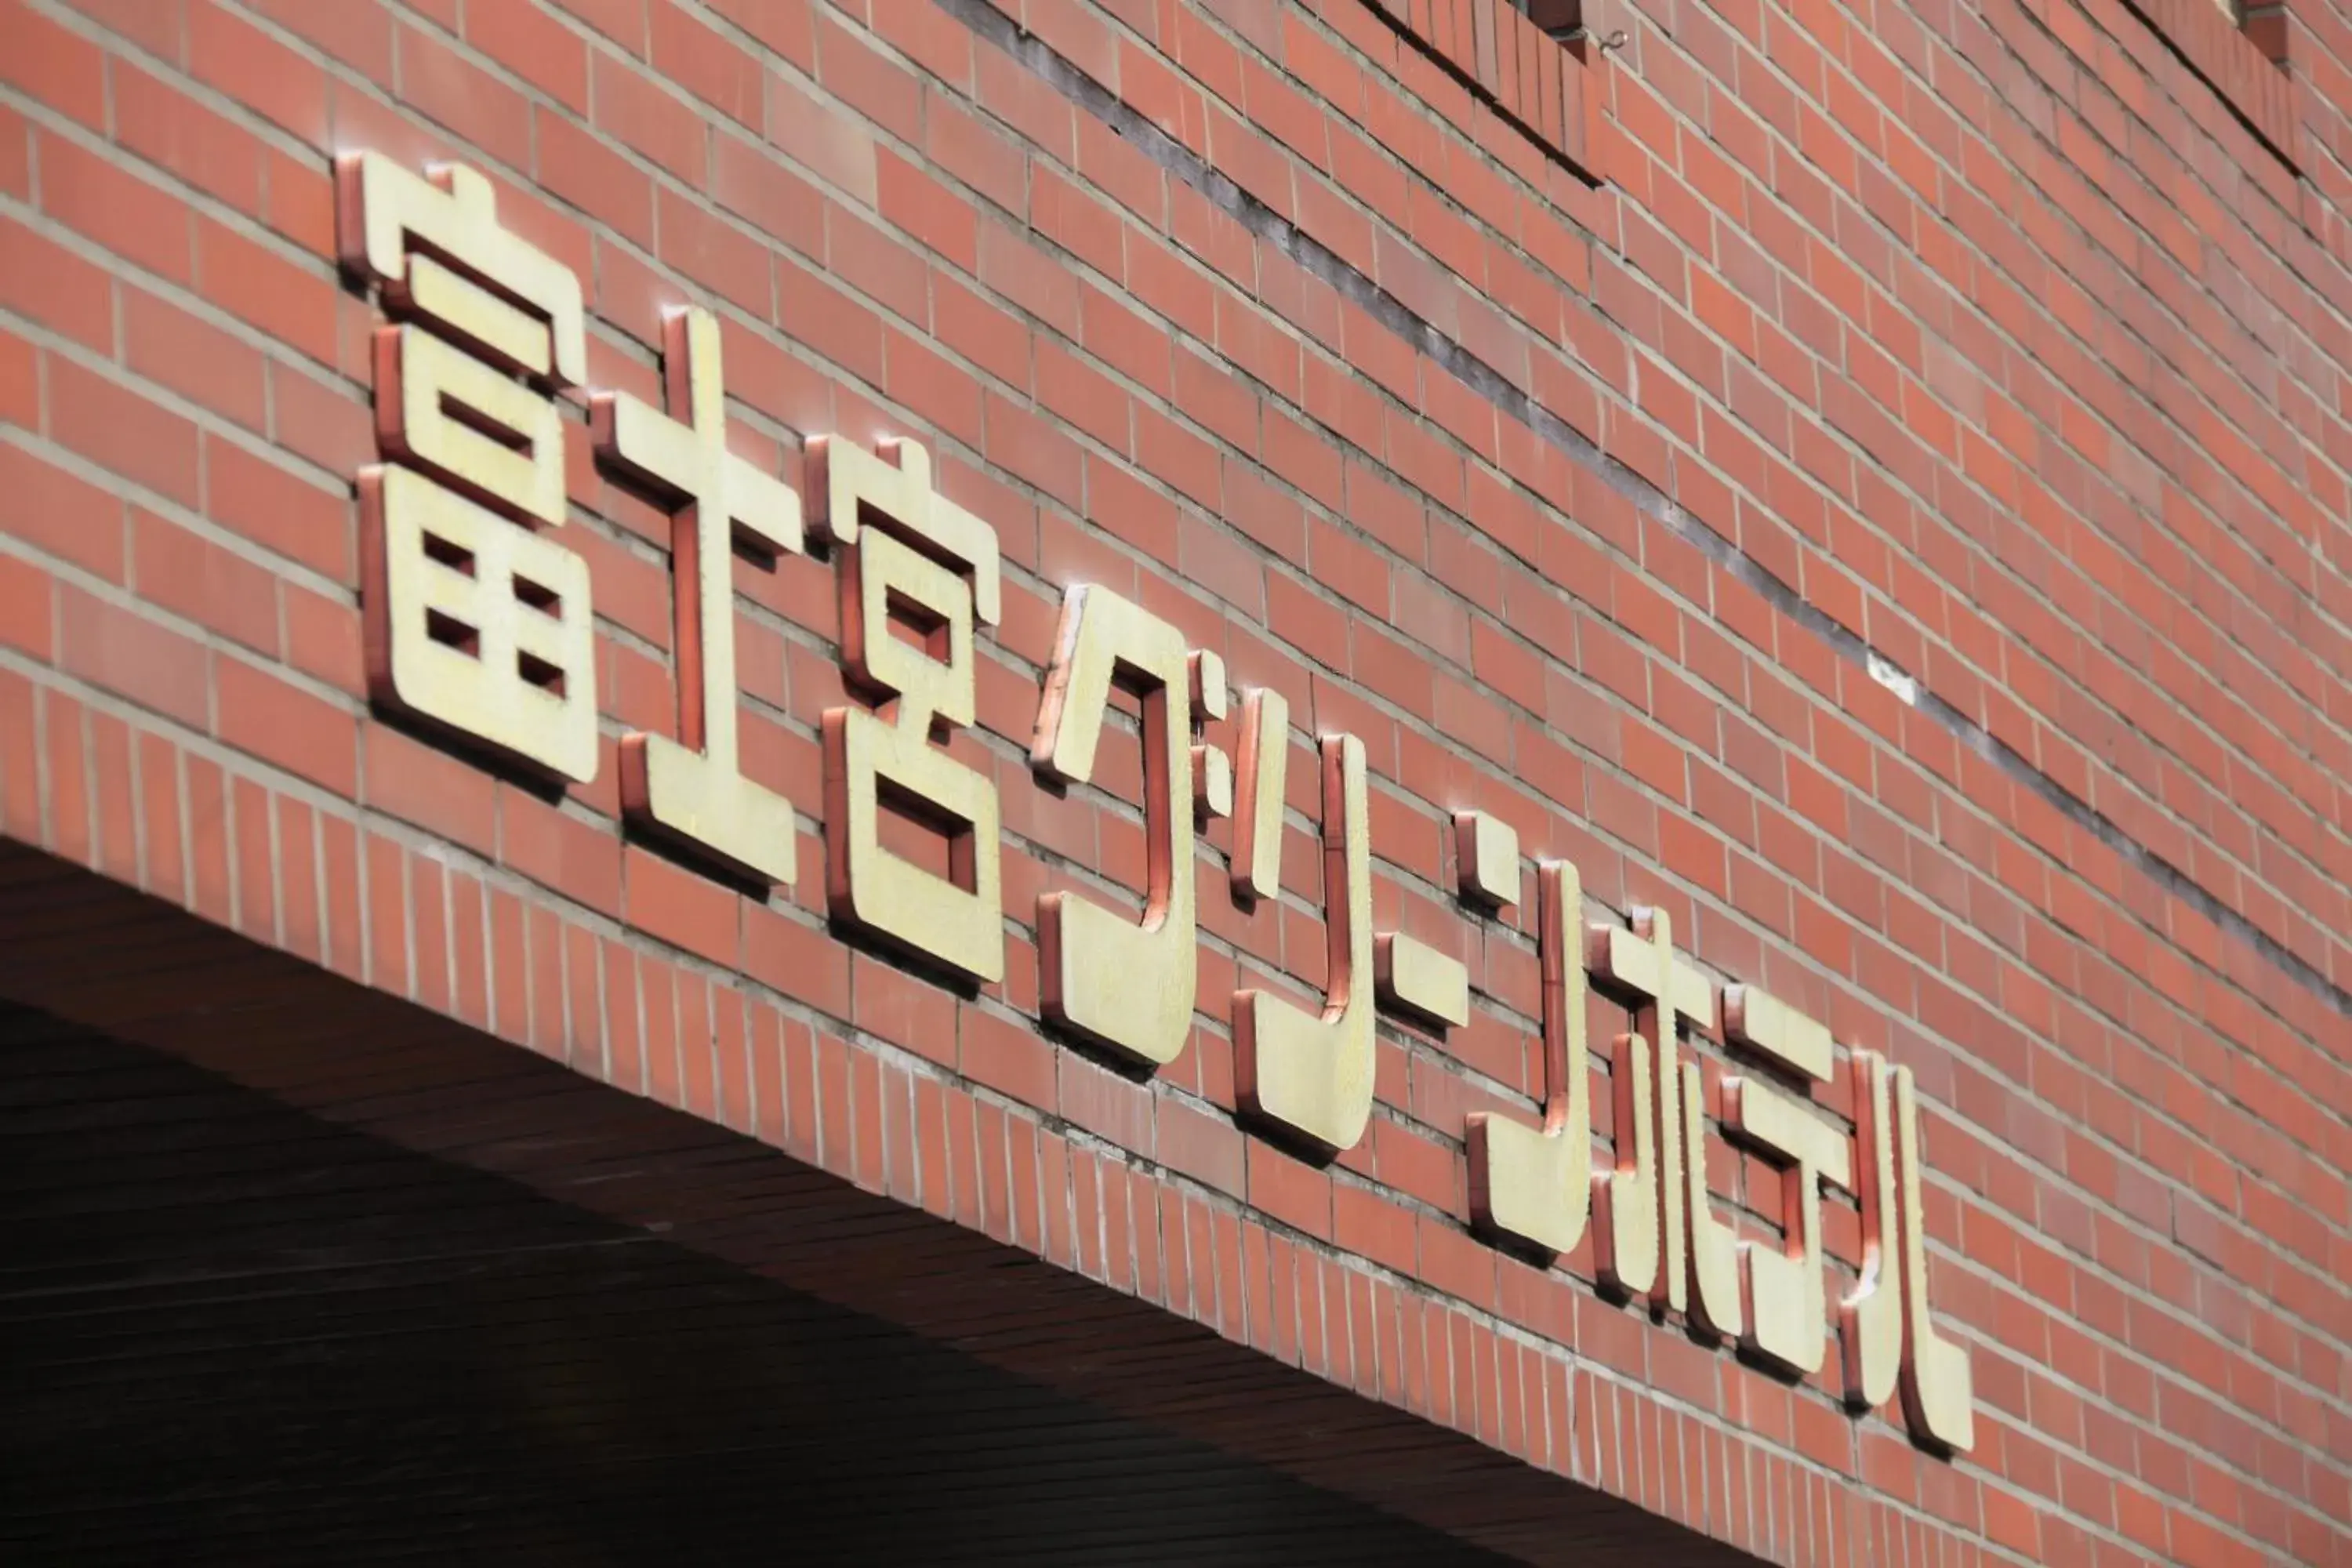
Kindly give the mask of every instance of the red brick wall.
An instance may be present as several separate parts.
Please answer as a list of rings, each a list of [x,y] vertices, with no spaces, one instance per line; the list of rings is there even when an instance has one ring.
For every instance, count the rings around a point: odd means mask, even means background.
[[[0,822],[6,833],[620,1084],[688,1108],[1780,1562],[2352,1562],[2352,531],[2347,531],[2352,9],[2292,0],[2292,148],[2271,148],[2123,1],[1586,6],[1625,47],[1567,62],[1582,121],[1422,51],[1365,0],[711,0],[0,2]],[[809,434],[896,430],[932,443],[947,489],[999,530],[1007,605],[961,755],[993,771],[1004,804],[1007,919],[1025,934],[1040,890],[1139,884],[1137,781],[1049,795],[1024,761],[1061,588],[1106,582],[1168,617],[1295,710],[1289,898],[1244,919],[1222,894],[1223,826],[1202,854],[1202,1011],[1184,1057],[1141,1087],[1038,1035],[1034,949],[1015,937],[1004,984],[963,1000],[824,928],[817,716],[841,699],[831,566],[810,557],[737,573],[748,766],[803,805],[800,884],[762,906],[620,837],[611,737],[674,727],[666,519],[596,470],[573,426],[572,542],[593,568],[609,756],[598,782],[553,805],[371,716],[362,697],[353,473],[371,459],[369,304],[335,272],[330,154],[357,148],[484,169],[513,226],[579,270],[592,307],[591,381],[656,397],[659,309],[689,299],[721,310],[736,449],[780,466]],[[1475,805],[1511,819],[1529,852],[1574,859],[1597,909],[1657,903],[1710,972],[1766,985],[1918,1072],[1927,1108],[1936,1308],[1975,1361],[1978,1448],[1947,1465],[1816,1383],[1792,1389],[1596,1299],[1582,1252],[1544,1276],[1467,1236],[1463,1116],[1531,1105],[1536,973],[1526,906],[1487,927],[1450,908],[1445,815]],[[1235,1131],[1226,999],[1244,975],[1321,976],[1307,731],[1346,729],[1370,751],[1379,915],[1471,962],[1477,1016],[1446,1041],[1384,1024],[1372,1133],[1324,1173]],[[1776,1186],[1715,1142],[1716,1187],[1768,1235]],[[1915,708],[1868,674],[1865,648],[1918,680]],[[1854,1212],[1832,1204],[1832,1250],[1851,1273]]]

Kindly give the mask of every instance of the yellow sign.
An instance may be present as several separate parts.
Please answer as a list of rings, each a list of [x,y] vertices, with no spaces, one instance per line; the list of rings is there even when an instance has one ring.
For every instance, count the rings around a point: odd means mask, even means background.
[[[1473,1225],[1492,1240],[1552,1258],[1591,1238],[1601,1287],[1799,1377],[1823,1370],[1830,1332],[1821,1220],[1824,1184],[1858,1197],[1864,1247],[1860,1282],[1837,1306],[1845,1398],[1857,1410],[1900,1401],[1914,1438],[1948,1454],[1973,1440],[1969,1355],[1937,1331],[1928,1305],[1916,1089],[1910,1072],[1862,1049],[1847,1055],[1856,1122],[1851,1136],[1810,1095],[1836,1070],[1829,1030],[1753,985],[1717,985],[1678,953],[1664,910],[1590,922],[1574,866],[1537,863],[1544,1089],[1541,1122],[1474,1111],[1465,1128]],[[993,780],[950,755],[947,737],[976,719],[975,639],[1002,618],[999,545],[991,528],[937,491],[923,446],[811,438],[799,489],[729,450],[718,322],[693,307],[666,323],[667,413],[618,392],[589,398],[597,458],[672,513],[678,734],[623,737],[621,801],[630,825],[760,888],[796,879],[794,805],[742,774],[737,732],[732,547],[796,554],[813,527],[838,560],[842,664],[856,702],[823,714],[826,897],[843,925],[978,983],[1004,976],[999,805]],[[461,167],[418,176],[369,153],[338,160],[341,257],[395,318],[375,339],[380,465],[362,472],[364,625],[371,692],[377,703],[551,780],[591,781],[598,765],[594,653],[586,566],[554,541],[565,520],[563,426],[554,396],[584,376],[584,318],[577,278],[499,226],[488,183]],[[1041,1011],[1059,1029],[1151,1068],[1180,1057],[1198,1004],[1196,825],[1232,816],[1231,897],[1245,905],[1278,897],[1291,715],[1278,692],[1233,689],[1219,655],[1188,647],[1176,627],[1098,584],[1068,587],[1030,748],[1034,770],[1066,784],[1090,780],[1114,688],[1141,706],[1148,882],[1139,920],[1065,891],[1038,898]],[[1372,1113],[1376,1008],[1388,1006],[1439,1029],[1470,1021],[1469,973],[1460,962],[1402,933],[1373,931],[1366,750],[1354,735],[1322,734],[1316,742],[1328,970],[1319,1009],[1248,987],[1229,998],[1239,1109],[1258,1131],[1325,1158],[1358,1145]],[[1683,1047],[1685,1026],[1719,1036],[1764,1068],[1722,1079],[1723,1131],[1781,1173],[1781,1241],[1740,1241],[1708,1194],[1702,1070]],[[1513,830],[1482,812],[1454,818],[1460,899],[1476,918],[1519,901],[1523,865]],[[1635,1026],[1612,1043],[1613,1154],[1594,1169],[1586,996],[1594,983],[1631,1004]],[[949,842],[945,870],[905,858],[884,842],[885,805],[923,819]],[[1234,756],[1202,732],[1237,714]]]

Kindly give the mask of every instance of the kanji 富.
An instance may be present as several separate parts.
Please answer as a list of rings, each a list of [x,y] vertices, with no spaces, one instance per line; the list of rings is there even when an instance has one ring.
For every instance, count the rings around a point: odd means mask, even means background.
[[[374,335],[377,436],[386,462],[361,473],[363,632],[370,691],[377,701],[557,779],[592,779],[598,759],[591,595],[585,564],[549,536],[564,522],[563,430],[553,393],[584,375],[583,309],[576,275],[499,226],[489,184],[472,170],[447,167],[425,179],[373,153],[339,159],[338,245],[346,270],[378,283],[394,321]]]

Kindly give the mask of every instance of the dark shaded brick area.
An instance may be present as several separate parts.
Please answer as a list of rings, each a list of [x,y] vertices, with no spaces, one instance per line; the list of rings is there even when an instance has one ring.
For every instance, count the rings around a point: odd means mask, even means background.
[[[8,1418],[0,1424],[0,1536],[15,1563],[509,1562],[569,1564],[982,1562],[1477,1564],[1504,1559],[1011,1375],[929,1341],[485,1174],[325,1122],[166,1055],[11,1006],[0,1008],[0,1336],[7,1342]]]

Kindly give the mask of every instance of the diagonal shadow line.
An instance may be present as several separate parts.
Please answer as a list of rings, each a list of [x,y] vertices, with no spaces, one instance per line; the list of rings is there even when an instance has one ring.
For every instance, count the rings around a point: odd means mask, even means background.
[[[1799,590],[1565,422],[1398,299],[1132,109],[987,0],[935,0],[936,4],[1234,219],[1582,468],[1822,642],[1843,661],[1869,672],[1874,653],[1867,642],[1803,598]],[[1976,756],[2117,855],[2122,861],[2191,909],[2340,1015],[2352,1016],[2352,992],[2267,933],[1948,701],[1920,685],[1915,709]]]

